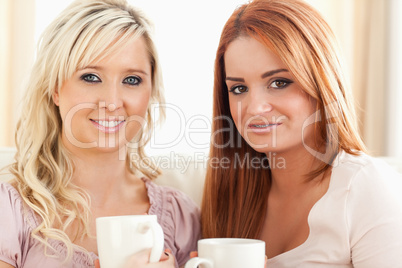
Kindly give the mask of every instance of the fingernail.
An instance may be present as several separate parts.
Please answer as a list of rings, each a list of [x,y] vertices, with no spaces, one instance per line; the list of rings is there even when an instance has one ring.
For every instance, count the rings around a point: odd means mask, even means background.
[[[165,255],[169,257],[169,254],[166,252],[164,252]]]

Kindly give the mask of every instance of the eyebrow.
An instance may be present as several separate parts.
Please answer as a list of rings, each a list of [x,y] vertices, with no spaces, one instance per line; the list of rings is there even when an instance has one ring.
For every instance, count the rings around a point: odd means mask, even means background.
[[[261,78],[264,78],[272,76],[275,74],[282,72],[290,72],[286,69],[275,69],[277,70],[272,70],[265,73],[261,75]],[[226,77],[226,80],[228,80],[236,82],[244,82],[244,80],[243,78],[231,77]]]
[[[269,77],[275,74],[282,72],[290,72],[286,69],[278,69],[270,71],[269,71],[261,75],[261,78],[264,78]]]
[[[137,72],[141,73],[145,75],[149,75],[148,73],[140,69],[129,68],[125,70],[126,72],[130,73]],[[90,69],[101,70],[101,71],[105,68],[98,66],[88,66],[78,69],[80,71],[86,69]]]

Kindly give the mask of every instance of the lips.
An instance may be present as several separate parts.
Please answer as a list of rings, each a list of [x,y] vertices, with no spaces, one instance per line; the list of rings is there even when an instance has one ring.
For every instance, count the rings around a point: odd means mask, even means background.
[[[268,127],[277,126],[281,125],[283,123],[270,123],[264,122],[262,123],[257,123],[249,124],[248,127],[251,128],[264,128]]]
[[[95,120],[91,119],[92,124],[101,131],[107,133],[113,133],[119,130],[123,125],[125,121],[126,120]]]
[[[94,122],[98,123],[98,124],[108,128],[114,127],[122,123],[123,122],[124,122],[124,120],[122,121],[117,121],[119,120],[113,121],[107,121],[95,120],[91,120]]]
[[[248,129],[253,132],[260,133],[269,132],[275,128],[281,125],[283,123],[269,123],[263,122],[265,123],[253,123],[248,125]]]
[[[264,128],[276,125],[279,125],[277,124],[250,124],[249,127],[252,128]]]

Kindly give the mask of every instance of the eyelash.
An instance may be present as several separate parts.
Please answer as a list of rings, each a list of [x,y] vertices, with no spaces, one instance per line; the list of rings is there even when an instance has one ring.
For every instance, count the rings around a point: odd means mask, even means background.
[[[241,85],[238,85],[231,87],[229,91],[230,92],[234,94],[235,95],[239,95],[243,93],[248,91],[248,88],[245,86]],[[244,91],[242,92],[237,92],[235,91],[239,89],[240,88],[244,88]]]
[[[293,81],[286,79],[276,79],[270,83],[268,88],[271,89],[271,88],[273,89],[280,90],[285,88],[288,86],[293,83]],[[229,91],[230,92],[236,95],[239,95],[245,92],[248,92],[248,88],[246,86],[242,85],[237,85],[232,87],[231,87]],[[271,87],[272,83],[273,85],[275,83],[282,83],[286,84],[280,87],[274,88],[276,87]],[[244,91],[242,92],[236,92],[237,88],[238,90],[240,88],[244,88]]]
[[[272,85],[274,83],[282,83],[286,84],[280,87],[276,88],[273,89],[283,89],[287,87],[288,86],[293,83],[293,81],[286,79],[277,79],[273,81],[269,84]]]
[[[126,84],[132,86],[138,86],[142,81],[142,79],[140,77],[136,76],[128,76],[123,80],[123,84]],[[100,78],[97,75],[93,74],[85,74],[81,76],[80,79],[88,83],[98,83],[102,82]],[[127,81],[129,80],[127,79],[134,79],[135,81],[131,83]],[[88,79],[91,77],[93,79]]]
[[[96,75],[92,74],[85,74],[81,76],[80,79],[88,83],[97,83],[101,82],[100,78]],[[95,78],[98,81],[90,80],[89,80],[89,77]]]
[[[126,77],[123,81],[123,83],[133,86],[138,86],[142,81],[142,79],[140,77],[136,76],[128,76],[130,77]],[[124,82],[127,81],[129,79],[133,79],[137,80],[133,83]]]

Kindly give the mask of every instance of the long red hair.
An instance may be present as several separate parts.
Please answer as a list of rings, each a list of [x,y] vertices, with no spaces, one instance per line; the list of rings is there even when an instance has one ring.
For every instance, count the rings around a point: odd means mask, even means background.
[[[332,161],[340,150],[354,154],[358,151],[365,151],[364,145],[358,133],[352,98],[344,78],[334,36],[330,28],[318,12],[300,0],[255,0],[236,9],[224,26],[216,55],[214,81],[212,139],[203,197],[201,218],[204,237],[229,237],[258,238],[262,228],[267,208],[267,201],[270,184],[270,170],[267,156],[252,149],[239,134],[231,117],[225,75],[224,54],[229,44],[240,36],[249,36],[255,38],[280,57],[306,93],[317,101],[317,113],[315,133],[317,142],[322,142],[330,152],[319,168],[306,175],[313,177],[326,171],[331,165]],[[215,164],[224,159],[225,167]],[[253,161],[259,161],[259,166],[252,165]]]

